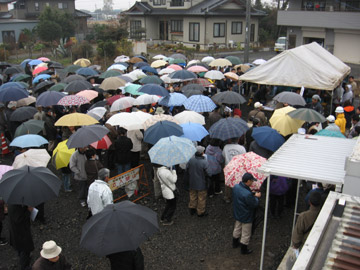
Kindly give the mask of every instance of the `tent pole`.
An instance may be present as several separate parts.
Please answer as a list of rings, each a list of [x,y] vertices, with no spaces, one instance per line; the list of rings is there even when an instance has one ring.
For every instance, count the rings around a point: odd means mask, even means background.
[[[296,220],[297,211],[298,203],[299,189],[301,180],[299,178],[298,180],[297,186],[296,199],[294,213],[293,224],[291,234],[293,231],[295,226]],[[290,241],[290,245],[291,247],[291,243]]]
[[[330,110],[329,115],[333,114],[332,113],[332,109],[333,99],[334,90],[332,90],[331,99]]]
[[[269,197],[270,183],[270,174],[267,178],[266,198],[265,205],[264,225],[263,230],[262,246],[261,251],[261,255],[260,268],[258,269],[262,270],[263,268],[264,256],[266,237],[266,233],[268,214]]]

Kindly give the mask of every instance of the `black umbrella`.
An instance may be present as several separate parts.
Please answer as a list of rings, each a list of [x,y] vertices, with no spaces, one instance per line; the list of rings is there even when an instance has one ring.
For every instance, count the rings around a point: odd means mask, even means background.
[[[199,84],[188,84],[184,86],[181,89],[181,91],[185,92],[183,91],[194,90],[198,90],[202,92],[206,90],[207,89],[203,86]]]
[[[79,92],[83,90],[88,90],[93,88],[92,84],[85,80],[77,80],[68,84],[64,89],[65,92],[71,92],[75,93]]]
[[[24,107],[22,107],[17,109],[12,113],[10,117],[10,121],[16,121],[20,122],[33,118],[33,117],[37,111],[36,108],[28,106]]]
[[[58,62],[52,61],[51,60],[48,64],[48,68],[62,69],[64,68],[62,64]]]
[[[43,167],[24,166],[18,169],[14,169],[5,173],[0,181],[0,195],[7,204],[18,204],[22,205],[35,206],[47,201],[54,197],[58,196],[62,183],[57,176],[52,173],[47,167]]]
[[[12,67],[7,67],[4,72],[4,74],[9,75],[13,74],[22,73],[23,71],[23,69],[19,66],[10,66]]]
[[[150,236],[159,230],[157,217],[157,213],[147,207],[135,204],[129,201],[124,201],[119,203],[107,205],[101,212],[91,217],[85,224],[82,229],[82,233],[80,242],[80,246],[99,256],[104,256],[115,253],[124,251],[135,250],[144,241]]]
[[[246,99],[241,95],[235,92],[231,91],[225,91],[217,94],[212,97],[212,100],[217,103],[221,104],[225,103],[226,104],[242,104],[246,102]]]
[[[78,148],[87,146],[102,139],[109,131],[106,127],[99,125],[91,125],[87,126],[84,126],[76,131],[75,133],[71,135],[66,143],[69,149],[74,148]]]
[[[35,94],[35,92],[40,92],[45,91],[49,88],[55,84],[55,82],[46,80],[46,81],[41,82],[35,86],[33,90]]]
[[[182,92],[184,93],[183,94],[188,98],[191,96],[196,95],[201,95],[203,94],[202,91],[198,90],[186,90]]]
[[[71,75],[67,77],[62,80],[63,83],[70,83],[77,80],[86,80],[86,78],[85,77],[78,74],[73,74],[75,75]]]
[[[107,100],[102,100],[100,101],[99,101],[93,104],[89,109],[90,110],[97,107],[103,107],[107,104]]]

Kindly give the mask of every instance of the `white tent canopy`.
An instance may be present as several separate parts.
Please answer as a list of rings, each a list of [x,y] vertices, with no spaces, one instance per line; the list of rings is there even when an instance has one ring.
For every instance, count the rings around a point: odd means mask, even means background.
[[[257,170],[268,175],[273,175],[287,177],[302,180],[308,180],[336,185],[344,183],[346,158],[351,155],[356,144],[357,140],[342,138],[331,137],[311,135],[304,135],[294,134]],[[265,245],[269,198],[270,180],[268,176],[267,187],[263,236],[263,240],[261,254],[260,269],[263,270],[263,265]],[[298,181],[293,227],[294,229],[297,207],[300,181]]]
[[[239,80],[260,84],[286,86],[301,87],[323,90],[334,90],[350,72],[351,68],[318,44],[314,42],[310,44],[300,46],[293,49],[287,50],[274,57],[262,65],[255,68],[240,76]]]

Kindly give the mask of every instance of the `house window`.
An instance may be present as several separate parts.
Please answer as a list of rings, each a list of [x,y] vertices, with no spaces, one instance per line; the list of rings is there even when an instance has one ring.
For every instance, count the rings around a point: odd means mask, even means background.
[[[39,11],[40,10],[39,5],[39,3],[37,2],[34,3],[35,7],[35,11]]]
[[[175,7],[184,6],[184,0],[171,0],[170,5],[171,7]]]
[[[232,22],[232,26],[231,30],[232,28],[231,33],[234,34],[242,34],[242,22]]]
[[[153,3],[153,5],[157,6],[162,5],[166,5],[166,0],[154,0]]]
[[[61,9],[67,9],[68,5],[67,7],[67,3],[60,3],[62,2],[58,3],[58,8]]]
[[[189,41],[193,41],[197,42],[199,41],[200,31],[200,24],[198,23],[189,23]]]
[[[46,7],[50,7],[50,6],[49,2],[46,2],[45,5]]]
[[[302,3],[302,10],[311,11],[325,11],[326,5],[326,0],[303,0]]]
[[[142,34],[137,30],[141,29],[141,21],[139,20],[132,20],[134,21],[130,21],[130,37],[133,38],[141,38]]]
[[[171,32],[183,32],[183,20],[171,20]]]
[[[251,24],[250,31],[250,42],[254,42],[255,40],[255,24]]]
[[[213,32],[213,37],[224,37],[225,35],[225,23],[214,23]]]

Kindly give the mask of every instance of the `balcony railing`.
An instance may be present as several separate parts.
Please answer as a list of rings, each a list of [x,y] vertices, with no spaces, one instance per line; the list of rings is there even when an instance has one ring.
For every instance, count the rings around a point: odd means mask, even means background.
[[[179,7],[184,6],[184,0],[173,0],[170,2],[170,6],[173,7]]]

